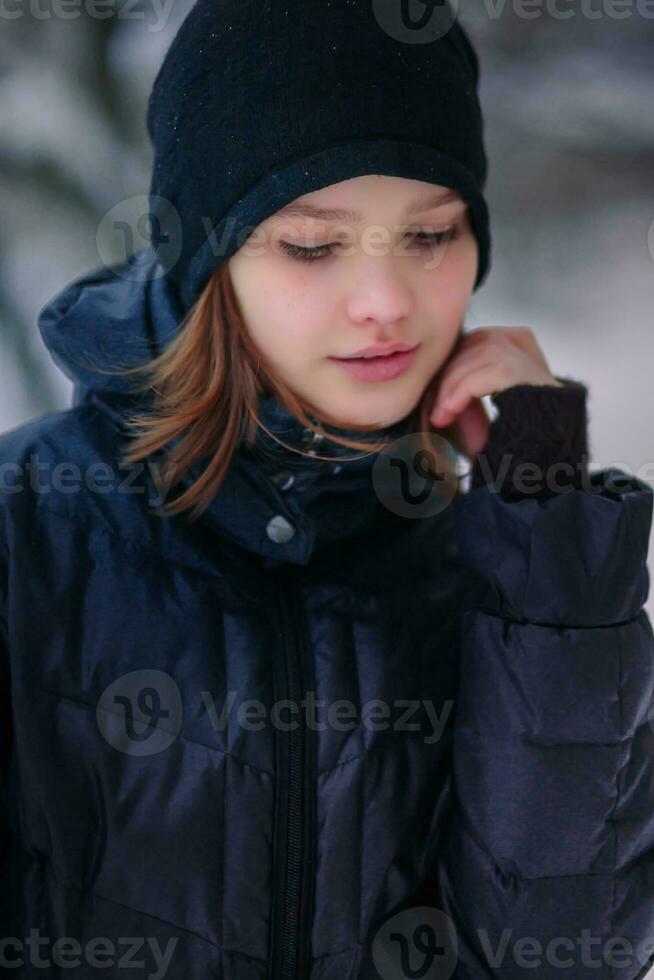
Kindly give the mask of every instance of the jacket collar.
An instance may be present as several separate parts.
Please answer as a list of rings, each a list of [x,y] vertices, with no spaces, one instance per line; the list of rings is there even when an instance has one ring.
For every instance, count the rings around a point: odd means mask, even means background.
[[[382,506],[375,492],[371,475],[378,453],[363,454],[332,442],[329,438],[331,432],[361,438],[361,433],[345,428],[335,429],[323,427],[324,436],[318,439],[273,396],[259,398],[259,416],[269,430],[292,448],[282,447],[259,426],[252,444],[241,443],[233,458],[227,474],[217,493],[200,519],[217,532],[260,556],[266,569],[288,564],[306,565],[323,546],[345,541],[370,529],[378,518]],[[408,417],[387,428],[363,436],[364,441],[395,440],[408,431]],[[209,459],[205,456],[189,470],[178,486],[180,492],[190,486],[201,473]],[[301,455],[293,450],[317,452],[335,459],[321,460],[309,455]]]

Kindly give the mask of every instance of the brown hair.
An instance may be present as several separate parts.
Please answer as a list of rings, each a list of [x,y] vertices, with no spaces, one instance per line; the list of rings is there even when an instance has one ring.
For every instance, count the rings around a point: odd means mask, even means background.
[[[277,442],[287,446],[271,433],[257,416],[257,396],[271,393],[310,430],[320,432],[306,414],[310,412],[320,421],[339,428],[337,421],[296,395],[278,378],[245,327],[232,286],[227,264],[220,264],[181,323],[177,334],[161,354],[142,365],[105,373],[146,377],[134,385],[134,391],[153,391],[152,410],[145,415],[137,414],[127,417],[127,427],[132,429],[131,444],[119,462],[127,467],[164,448],[172,439],[177,441],[165,458],[161,478],[164,486],[175,485],[202,456],[209,455],[209,463],[198,479],[180,496],[160,509],[161,516],[171,516],[191,509],[190,521],[198,518],[213,499],[228,470],[233,455],[242,439],[251,444],[258,424]],[[419,432],[423,458],[431,475],[447,482],[451,496],[460,492],[459,479],[449,460],[429,439],[429,433],[434,431],[428,418],[435,396],[436,375],[411,415],[408,432]],[[392,443],[385,441],[359,441],[322,431],[324,435],[339,446],[376,453]],[[352,429],[370,434],[370,425],[348,425]],[[312,451],[312,458],[331,459]],[[290,445],[289,450],[307,455]]]

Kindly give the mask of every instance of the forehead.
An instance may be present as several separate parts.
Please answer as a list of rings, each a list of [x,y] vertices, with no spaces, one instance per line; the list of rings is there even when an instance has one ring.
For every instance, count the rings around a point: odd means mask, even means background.
[[[313,218],[323,221],[346,221],[359,222],[365,220],[365,214],[361,209],[350,206],[319,205],[312,199],[298,198],[274,213],[273,218]],[[426,211],[431,211],[436,208],[455,203],[465,204],[459,192],[451,190],[440,190],[421,195],[408,201],[403,211],[407,215],[421,214]]]
[[[312,193],[296,199],[277,211],[272,218],[306,217],[327,221],[343,221],[360,222],[366,219],[365,207],[375,209],[375,194],[370,191],[371,184],[355,187],[358,180],[354,179]],[[454,203],[465,204],[459,193],[453,189],[439,185],[431,185],[418,181],[399,179],[388,180],[380,190],[385,202],[391,194],[405,215],[412,216]]]

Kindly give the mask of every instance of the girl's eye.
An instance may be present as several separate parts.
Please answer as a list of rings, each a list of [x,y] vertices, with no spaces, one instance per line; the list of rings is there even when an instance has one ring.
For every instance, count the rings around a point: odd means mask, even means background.
[[[288,254],[295,258],[305,261],[312,261],[323,257],[331,252],[331,246],[327,245],[310,248],[303,247],[289,243],[284,241],[280,241],[281,248]]]
[[[331,245],[316,246],[311,248],[299,246],[280,240],[280,247],[288,254],[303,261],[313,261],[324,257],[329,254],[333,254]],[[421,248],[433,248],[458,237],[458,227],[454,226],[444,230],[433,233],[418,233],[413,235],[414,240],[417,240]]]

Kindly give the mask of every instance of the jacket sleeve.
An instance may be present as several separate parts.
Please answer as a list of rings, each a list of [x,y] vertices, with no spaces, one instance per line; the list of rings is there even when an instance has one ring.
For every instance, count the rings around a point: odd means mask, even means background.
[[[458,557],[469,572],[460,632],[460,681],[454,721],[451,789],[454,803],[438,857],[438,906],[448,915],[457,952],[456,980],[551,980],[634,980],[647,976],[654,952],[654,638],[644,606],[650,588],[646,561],[654,498],[649,485],[613,467],[590,474],[586,489],[574,488],[541,500],[506,496],[483,484],[454,500]]]
[[[484,450],[475,456],[471,471],[471,489],[490,483],[496,485],[505,499],[546,499],[566,488],[583,488],[588,471],[589,449],[588,445],[587,386],[580,380],[555,376],[562,386],[522,384],[512,386],[492,396],[491,400],[499,412],[491,424],[489,435]]]

